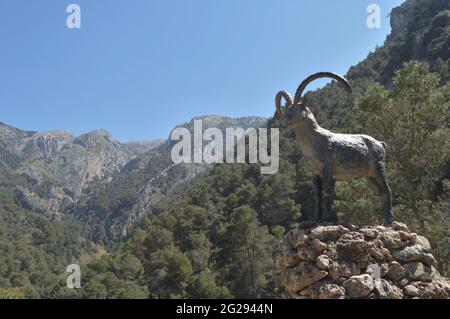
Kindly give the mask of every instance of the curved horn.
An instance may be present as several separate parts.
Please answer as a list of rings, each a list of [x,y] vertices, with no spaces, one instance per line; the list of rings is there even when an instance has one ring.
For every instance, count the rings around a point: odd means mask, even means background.
[[[284,98],[286,102],[286,106],[289,106],[293,104],[292,97],[288,92],[284,91],[280,91],[276,96],[275,101],[276,109],[279,116],[285,121],[286,121],[286,119],[283,111],[281,107],[281,99]]]
[[[303,81],[298,88],[296,94],[295,93],[294,104],[295,104],[299,103],[303,93],[308,84],[309,84],[315,80],[321,78],[328,77],[336,80],[339,81],[345,85],[345,87],[349,93],[349,94],[353,93],[350,85],[347,80],[343,77],[337,74],[329,72],[319,72],[310,76]]]

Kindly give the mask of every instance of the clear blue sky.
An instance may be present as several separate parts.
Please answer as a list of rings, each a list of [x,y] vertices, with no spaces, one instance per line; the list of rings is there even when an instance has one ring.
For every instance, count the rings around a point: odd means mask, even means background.
[[[391,9],[404,1],[399,0],[102,0],[0,0],[0,121],[23,129],[40,131],[63,129],[79,134],[100,128],[106,129],[121,141],[153,139],[167,136],[175,125],[199,115],[217,114],[235,117],[253,115],[270,117],[274,112],[274,94],[281,89],[294,91],[303,78],[316,71],[332,71],[344,74],[353,65],[365,58],[369,52],[382,43],[390,30],[388,15]],[[82,11],[82,29],[72,31],[66,27],[66,7],[71,3],[79,4]],[[366,8],[372,2],[381,6],[382,29],[368,29]]]

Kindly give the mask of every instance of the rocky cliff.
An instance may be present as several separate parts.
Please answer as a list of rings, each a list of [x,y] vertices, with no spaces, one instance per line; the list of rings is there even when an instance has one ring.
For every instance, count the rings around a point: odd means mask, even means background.
[[[436,261],[431,252],[431,245],[426,238],[410,231],[405,224],[395,223],[393,227],[375,226],[358,227],[351,225],[319,225],[304,223],[287,235],[280,246],[280,251],[275,263],[278,270],[277,285],[285,291],[288,298],[301,299],[353,299],[357,298],[380,299],[433,299],[450,298],[450,282],[439,274],[435,267]]]
[[[200,173],[207,171],[212,165],[173,164],[170,156],[171,144],[169,139],[148,141],[121,143],[105,130],[97,130],[78,136],[62,130],[46,132],[25,131],[0,122],[0,189],[9,189],[17,203],[24,208],[51,218],[59,218],[64,214],[70,214],[89,227],[97,227],[92,232],[99,232],[98,227],[106,232],[106,237],[115,240],[127,237],[135,224],[141,217],[160,211],[159,202],[164,196],[178,191],[182,192],[185,185]],[[203,121],[203,128],[217,127],[223,130],[228,127],[260,127],[266,125],[267,119],[259,117],[229,118],[222,116],[204,116],[196,118]],[[194,118],[190,122],[178,125],[193,131]]]
[[[125,143],[125,145],[135,152],[138,155],[142,155],[156,148],[162,144],[167,141],[164,139],[155,139],[157,140],[141,141],[133,141]]]
[[[51,216],[61,214],[67,204],[77,201],[88,184],[95,180],[107,180],[135,157],[134,151],[115,140],[107,131],[97,130],[77,137],[65,131],[35,132],[22,130],[0,123],[0,149],[1,153],[0,160],[5,172],[12,176],[20,176],[28,182],[24,184],[16,186],[15,192],[17,201],[24,207]]]
[[[187,184],[200,174],[208,172],[213,166],[205,163],[197,164],[186,164],[184,163],[174,164],[171,158],[171,147],[179,141],[171,141],[170,136],[167,140],[154,149],[138,156],[135,160],[131,161],[120,174],[121,183],[127,184],[130,179],[136,179],[136,175],[143,176],[142,183],[138,185],[137,194],[130,207],[126,208],[119,218],[114,218],[110,219],[111,237],[124,239],[128,237],[136,223],[144,216],[152,214],[162,210],[160,201],[168,195],[173,195],[184,191]],[[203,131],[212,127],[220,129],[225,137],[225,132],[226,128],[241,128],[246,129],[251,127],[256,128],[264,127],[267,123],[267,119],[262,117],[252,117],[232,118],[216,115],[210,115],[193,118],[188,122],[176,126],[186,128],[194,135],[194,120],[201,120]]]

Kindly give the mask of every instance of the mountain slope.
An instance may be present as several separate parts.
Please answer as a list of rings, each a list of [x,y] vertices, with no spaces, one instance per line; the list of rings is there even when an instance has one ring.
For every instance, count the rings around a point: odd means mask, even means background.
[[[141,141],[136,141],[126,142],[125,145],[134,151],[137,155],[141,155],[146,153],[151,150],[156,148],[160,145],[166,141],[163,139],[157,139],[159,140]]]
[[[133,227],[144,215],[162,211],[158,204],[165,195],[176,192],[197,175],[208,170],[209,165],[178,164],[174,166],[170,156],[171,147],[175,142],[169,140],[150,142],[121,144],[113,138],[109,132],[100,129],[77,137],[65,131],[39,132],[24,131],[1,123],[0,128],[0,171],[2,175],[20,177],[21,182],[8,185],[9,189],[14,189],[15,200],[23,207],[51,218],[59,218],[64,214],[73,215],[84,223],[95,241],[102,243],[126,238]],[[222,116],[202,116],[180,125],[193,132],[193,120],[202,120],[204,129],[215,127],[224,130],[228,127],[259,127],[265,125],[267,119],[256,117],[234,119]]]
[[[168,140],[156,148],[131,160],[110,182],[105,182],[94,183],[91,188],[86,189],[85,194],[74,207],[73,213],[87,225],[92,225],[91,231],[92,239],[110,245],[115,241],[127,238],[134,227],[144,216],[161,212],[164,208],[162,201],[165,196],[180,194],[193,179],[200,174],[205,173],[212,167],[207,164],[174,164],[170,155],[172,145],[178,141]],[[239,127],[245,129],[251,127],[257,128],[266,125],[267,119],[259,117],[230,118],[222,116],[200,116],[178,126],[186,128],[193,134],[194,120],[202,120],[203,130],[212,127],[220,128],[224,133],[226,128],[235,128]]]
[[[407,0],[400,6],[393,9],[390,16],[392,31],[382,46],[378,47],[361,62],[350,68],[346,76],[353,88],[353,96],[349,97],[336,83],[332,83],[319,90],[314,91],[306,95],[309,103],[318,120],[324,127],[346,132],[348,128],[356,126],[353,109],[354,101],[366,93],[368,88],[375,83],[380,83],[386,86],[390,87],[395,74],[405,63],[411,60],[423,61],[430,66],[430,71],[436,72],[441,78],[441,84],[446,83],[450,78],[450,3],[446,0]],[[299,81],[303,80],[301,75]]]
[[[79,199],[83,190],[93,181],[107,179],[135,157],[134,152],[125,146],[114,140],[108,132],[101,130],[91,132],[77,137],[65,131],[44,132],[40,133],[23,131],[1,123],[0,128],[0,145],[2,149],[2,161],[5,173],[20,176],[27,182],[16,186],[16,197],[23,206],[32,210],[36,208],[40,212],[50,215],[62,213],[67,205],[73,203]]]
[[[104,253],[103,248],[94,244],[87,237],[100,244],[104,243],[113,248],[115,241],[125,238],[143,216],[160,211],[157,204],[167,194],[183,190],[183,186],[199,173],[207,170],[209,166],[173,165],[170,155],[170,142],[166,140],[155,148],[146,151],[153,143],[125,145],[118,142],[105,130],[97,130],[77,137],[65,131],[39,132],[25,131],[0,123],[0,241],[4,244],[0,244],[0,296],[33,297],[71,296],[70,292],[65,290],[65,267],[74,262],[83,265],[87,260],[94,259]],[[215,125],[224,128],[231,125],[246,127],[250,125],[260,126],[267,121],[262,118],[233,119],[217,116],[202,117],[205,128]],[[181,125],[190,128],[192,121]]]

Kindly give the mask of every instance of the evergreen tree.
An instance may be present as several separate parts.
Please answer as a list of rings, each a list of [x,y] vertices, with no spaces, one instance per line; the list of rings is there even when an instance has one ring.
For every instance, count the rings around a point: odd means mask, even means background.
[[[240,298],[257,298],[263,296],[269,280],[270,272],[272,268],[272,257],[274,246],[274,239],[269,233],[267,226],[262,226],[258,220],[256,212],[248,206],[244,205],[237,208],[232,213],[230,222],[225,229],[223,235],[223,247],[221,253],[223,264],[222,274],[232,291],[234,296]]]

